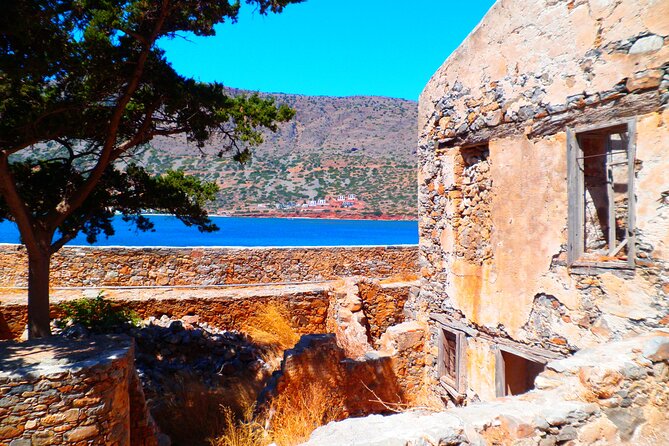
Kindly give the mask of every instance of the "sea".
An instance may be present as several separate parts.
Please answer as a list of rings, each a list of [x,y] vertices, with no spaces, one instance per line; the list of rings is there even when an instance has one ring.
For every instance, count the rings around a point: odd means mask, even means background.
[[[221,230],[211,233],[200,233],[196,227],[188,227],[175,217],[162,215],[152,215],[148,216],[154,224],[154,230],[150,232],[139,231],[122,220],[120,216],[114,217],[113,226],[116,233],[110,237],[100,235],[94,246],[140,246],[147,247],[170,246],[182,247],[193,246],[251,247],[349,246],[414,245],[418,243],[418,221],[348,220],[328,219],[279,218],[225,217],[210,217]],[[0,243],[21,243],[16,224],[5,221],[0,223]],[[90,246],[82,234],[69,242],[67,246]]]

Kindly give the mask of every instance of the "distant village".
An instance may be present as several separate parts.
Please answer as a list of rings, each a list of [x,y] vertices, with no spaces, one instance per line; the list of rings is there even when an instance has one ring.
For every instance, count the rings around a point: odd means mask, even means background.
[[[284,203],[264,204],[258,204],[257,209],[269,209],[273,208],[279,210],[313,210],[336,209],[348,209],[353,208],[360,203],[356,194],[349,193],[345,195],[339,195],[335,197],[330,197],[311,199],[307,199],[300,201],[291,201]]]

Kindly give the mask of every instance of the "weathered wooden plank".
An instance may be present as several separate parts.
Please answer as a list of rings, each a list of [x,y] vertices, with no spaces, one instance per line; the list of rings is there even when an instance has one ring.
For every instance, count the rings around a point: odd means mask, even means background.
[[[596,124],[592,124],[575,127],[574,130],[575,133],[596,133],[600,132],[607,135],[611,133],[618,133],[627,131],[627,119],[616,120],[618,121],[597,122]]]
[[[627,237],[629,241],[627,250],[628,256],[628,264],[630,268],[635,268],[636,250],[636,229],[635,225],[636,220],[635,216],[636,210],[635,179],[636,142],[637,138],[636,123],[636,118],[628,120],[628,208]]]
[[[571,266],[575,268],[589,268],[616,269],[629,269],[629,264],[625,261],[608,261],[604,262],[594,261],[590,262],[585,260],[575,262]]]
[[[567,127],[567,154],[568,170],[567,174],[568,186],[568,264],[572,264],[581,256],[583,243],[582,234],[583,230],[581,217],[582,213],[580,209],[583,208],[581,182],[582,172],[580,171],[578,158],[582,157],[576,134],[573,129]]]
[[[505,364],[502,352],[498,347],[495,351],[495,378],[496,396],[501,397],[506,396],[505,367]]]
[[[613,257],[617,255],[627,244],[629,240],[629,238],[627,238],[620,243],[622,244],[617,245],[614,250],[610,252],[609,256]]]
[[[447,139],[441,142],[435,141],[435,150],[442,150],[453,147],[481,144],[494,140],[516,135],[526,135],[529,139],[552,135],[565,131],[567,127],[578,128],[577,131],[601,128],[601,124],[591,124],[594,123],[612,123],[616,125],[623,122],[630,117],[655,112],[662,109],[659,91],[653,90],[625,95],[617,99],[579,109],[571,109],[563,113],[552,115],[537,121],[506,122],[494,127],[486,127]],[[527,130],[531,124],[531,130]]]
[[[445,342],[443,331],[440,327],[438,335],[438,358],[437,371],[441,379],[446,375],[446,366],[445,361],[446,361],[445,357],[446,353],[444,344]]]
[[[612,164],[613,159],[611,139],[610,133],[606,138],[605,143],[605,149],[607,156],[606,160],[607,190],[608,214],[608,246],[609,248],[608,255],[613,256],[613,252],[615,251],[617,238],[616,237],[615,199],[614,186],[614,180]]]
[[[464,325],[451,319],[446,314],[431,313],[430,318],[434,320],[457,335],[461,332],[476,338],[488,341],[495,345],[500,345],[506,347],[511,351],[523,352],[529,359],[536,360],[531,358],[545,358],[550,360],[555,359],[562,358],[564,355],[547,350],[539,348],[527,346],[514,341],[499,337],[495,337]],[[462,336],[462,348],[463,356],[466,349],[466,338]]]
[[[579,133],[582,129],[598,129],[604,123],[611,123],[615,125],[635,116],[656,112],[663,108],[658,90],[652,90],[645,92],[629,94],[616,100],[582,109],[573,109],[559,115],[551,116],[534,124],[531,131],[527,136],[531,138],[549,135],[564,131],[567,126],[578,129]]]
[[[499,349],[508,353],[510,353],[528,360],[539,363],[544,364],[552,360],[562,358],[562,356],[545,351],[517,345],[509,345],[505,343],[499,343]]]
[[[470,336],[475,337],[479,335],[479,331],[460,322],[454,320],[450,318],[444,314],[436,313],[430,313],[430,318],[441,324],[445,327],[454,329],[465,333]]]
[[[457,381],[457,391],[461,394],[465,394],[467,387],[466,359],[466,351],[467,345],[466,336],[462,333],[456,333],[457,339],[457,354],[456,352],[458,376]]]

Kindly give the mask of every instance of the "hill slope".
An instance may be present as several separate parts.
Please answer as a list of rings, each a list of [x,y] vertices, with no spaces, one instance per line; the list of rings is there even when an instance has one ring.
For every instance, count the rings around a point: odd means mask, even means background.
[[[291,215],[329,217],[374,218],[379,217],[416,218],[416,173],[415,143],[417,115],[417,102],[398,99],[360,96],[343,98],[273,94],[279,103],[286,103],[298,112],[292,121],[281,126],[277,133],[268,132],[262,145],[253,149],[254,154],[251,162],[242,166],[227,157],[203,156],[182,137],[156,139],[144,155],[144,164],[152,171],[159,172],[169,168],[178,168],[217,182],[221,187],[219,198],[211,210],[216,213],[234,215]],[[329,198],[327,206],[308,206],[308,201]],[[346,206],[335,197],[354,194],[357,199],[347,200]],[[216,145],[212,144],[204,152],[217,153]]]

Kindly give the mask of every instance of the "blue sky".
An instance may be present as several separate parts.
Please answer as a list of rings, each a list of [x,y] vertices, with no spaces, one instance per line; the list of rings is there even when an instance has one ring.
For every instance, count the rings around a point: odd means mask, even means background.
[[[430,77],[482,18],[495,0],[454,1],[450,0],[308,0],[304,3],[291,5],[280,15],[259,16],[252,6],[243,4],[238,23],[219,25],[216,37],[185,36],[160,42],[178,73],[204,81],[219,81],[227,86],[261,91],[336,96],[359,95],[381,95],[415,100]]]

